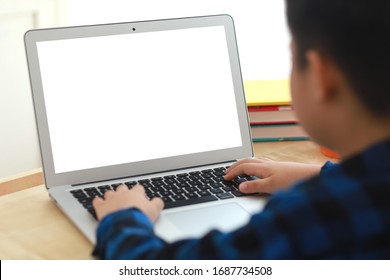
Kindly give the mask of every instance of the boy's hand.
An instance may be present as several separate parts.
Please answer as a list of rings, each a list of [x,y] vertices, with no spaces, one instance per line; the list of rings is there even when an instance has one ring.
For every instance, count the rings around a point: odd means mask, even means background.
[[[297,180],[304,179],[319,174],[321,167],[320,165],[286,162],[279,162],[264,158],[250,158],[239,161],[234,164],[226,171],[225,180],[229,181],[240,175],[255,176],[262,179],[241,183],[239,187],[240,191],[244,193],[253,193],[257,192],[272,193],[277,190],[285,188],[289,186]]]
[[[155,222],[164,206],[162,199],[157,197],[150,200],[146,199],[145,192],[143,186],[139,185],[134,186],[130,191],[125,185],[120,185],[115,192],[111,191],[107,191],[104,195],[104,199],[98,197],[93,200],[93,205],[95,209],[98,220],[102,220],[105,216],[111,213],[116,211],[133,207],[138,209],[144,213],[152,222]]]

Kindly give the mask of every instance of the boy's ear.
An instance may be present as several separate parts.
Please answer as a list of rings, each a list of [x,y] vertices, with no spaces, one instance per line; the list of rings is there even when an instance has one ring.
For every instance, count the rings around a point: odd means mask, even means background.
[[[335,64],[328,57],[324,56],[316,50],[310,50],[307,54],[307,59],[309,68],[311,72],[312,85],[315,89],[316,98],[320,100],[329,100],[329,98],[333,98],[337,90],[337,74],[338,72]]]

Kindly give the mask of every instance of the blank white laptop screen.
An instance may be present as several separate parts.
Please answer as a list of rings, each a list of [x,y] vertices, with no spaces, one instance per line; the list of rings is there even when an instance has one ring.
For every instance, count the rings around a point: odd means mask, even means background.
[[[59,173],[188,154],[238,147],[242,146],[238,116],[237,111],[224,26],[219,26],[130,34],[37,42],[37,47],[55,169],[55,173]]]

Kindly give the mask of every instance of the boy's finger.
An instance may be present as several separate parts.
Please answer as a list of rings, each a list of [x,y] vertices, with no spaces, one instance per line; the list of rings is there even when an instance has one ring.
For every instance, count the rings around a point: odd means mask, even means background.
[[[139,192],[143,192],[144,194],[145,190],[144,187],[140,184],[136,184],[131,190],[132,191]]]
[[[152,204],[153,203],[157,208],[157,209],[161,211],[164,207],[164,201],[159,197],[155,197],[150,200]]]
[[[236,178],[236,177],[244,174],[250,176],[258,176],[260,171],[259,168],[259,163],[255,162],[254,163],[250,162],[246,163],[243,163],[230,170],[224,177],[224,179],[228,181],[233,179]]]
[[[226,171],[226,173],[228,173],[232,170],[241,165],[247,163],[260,163],[272,161],[271,159],[263,157],[258,158],[254,157],[250,158],[247,158],[239,161],[231,165]]]
[[[98,206],[103,202],[105,201],[100,197],[96,196],[98,197],[96,197],[92,200],[92,204],[94,207]]]
[[[270,185],[270,180],[266,178],[267,179],[259,179],[251,181],[244,182],[239,185],[239,188],[240,192],[245,193],[256,193],[260,192],[265,193],[270,193],[271,188],[272,189]]]
[[[243,159],[231,165],[226,171],[226,173],[232,172],[230,171],[234,169],[238,166],[245,163],[249,163],[255,158],[245,158],[247,159]]]
[[[106,199],[110,196],[114,194],[114,191],[110,190],[109,190],[105,192],[104,195],[104,199]]]
[[[124,184],[122,184],[118,186],[116,190],[117,192],[120,191],[128,190],[127,186]]]

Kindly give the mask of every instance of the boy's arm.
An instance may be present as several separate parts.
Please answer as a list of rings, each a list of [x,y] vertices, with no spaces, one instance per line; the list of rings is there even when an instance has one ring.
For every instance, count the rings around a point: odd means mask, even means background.
[[[106,216],[100,222],[97,231],[97,243],[94,250],[93,255],[100,259],[155,259],[154,253],[164,247],[165,243],[154,235],[153,230],[153,224],[145,214],[135,208],[130,208],[117,211]]]
[[[268,253],[273,252],[274,248],[270,239],[275,240],[277,236],[283,239],[286,233],[281,232],[277,226],[281,216],[275,220],[274,214],[265,214],[255,215],[249,224],[236,232],[225,234],[215,231],[198,240],[187,240],[169,244],[158,238],[153,231],[153,223],[158,217],[163,207],[163,200],[156,198],[151,200],[147,200],[142,186],[137,186],[130,190],[125,186],[119,186],[116,192],[106,192],[105,199],[97,198],[93,201],[100,222],[97,233],[97,242],[94,253],[97,257],[107,259],[171,259],[204,258],[208,259],[219,258],[252,258],[251,254],[257,252],[255,258],[268,257]],[[278,180],[290,173],[289,180],[301,179],[307,176],[320,173],[321,167],[287,163],[279,163],[270,161],[266,165],[259,161],[255,162],[261,167],[267,167],[262,170],[273,171],[268,174],[262,173],[260,177],[265,178],[258,181],[267,181],[272,184],[284,182]],[[235,167],[239,168],[238,164],[230,169],[227,176],[232,174]],[[331,164],[326,164],[321,172],[325,171]],[[290,252],[284,252],[287,259]],[[234,256],[229,253],[235,252]],[[263,239],[268,241],[262,243]],[[240,249],[241,245],[245,247]],[[258,244],[257,248],[254,244]]]
[[[280,244],[279,240],[287,240],[287,233],[291,229],[278,225],[280,215],[277,216],[271,212],[267,214],[258,214],[252,217],[250,223],[234,232],[224,233],[215,230],[210,232],[206,235],[199,239],[190,239],[178,241],[170,244],[165,242],[156,236],[153,231],[153,224],[146,215],[137,209],[131,208],[117,211],[106,216],[101,220],[97,232],[97,242],[93,255],[101,259],[263,259],[270,258],[275,253],[287,258],[292,258],[291,251],[292,246],[287,246],[283,249],[278,247]],[[127,191],[131,193],[132,189]]]
[[[146,197],[144,188],[140,185],[136,185],[130,190],[124,185],[120,185],[115,192],[109,191],[104,194],[104,199],[97,197],[93,200],[93,205],[96,211],[97,217],[100,222],[97,231],[97,243],[93,255],[102,259],[137,259],[144,254],[144,250],[151,252],[156,250],[150,250],[152,245],[157,249],[165,244],[163,241],[154,236],[153,231],[153,224],[157,219],[164,206],[163,201],[158,197],[148,200]]]

